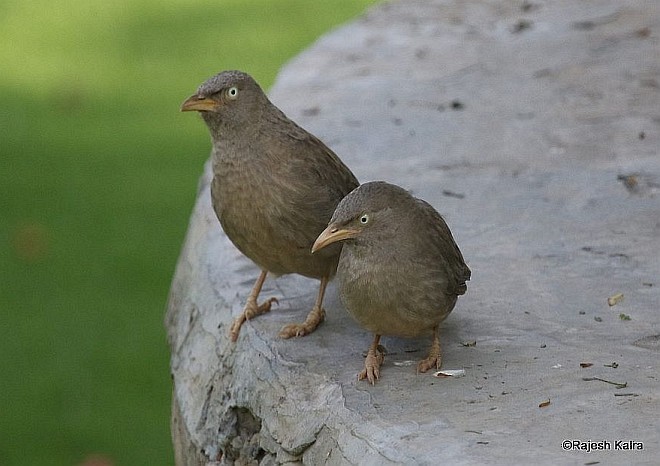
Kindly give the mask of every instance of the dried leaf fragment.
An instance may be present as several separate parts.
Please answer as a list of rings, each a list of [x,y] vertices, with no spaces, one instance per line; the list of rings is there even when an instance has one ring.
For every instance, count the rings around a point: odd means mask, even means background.
[[[607,301],[608,305],[611,307],[617,304],[622,300],[624,296],[623,293],[618,293],[608,298]]]

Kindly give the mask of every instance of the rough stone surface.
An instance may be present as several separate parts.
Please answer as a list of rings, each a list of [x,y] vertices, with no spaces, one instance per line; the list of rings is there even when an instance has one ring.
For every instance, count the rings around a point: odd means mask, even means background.
[[[314,300],[318,283],[295,275],[267,280],[262,295],[281,299],[272,312],[246,324],[236,345],[226,335],[258,273],[256,267],[238,253],[222,232],[210,206],[208,165],[201,181],[198,198],[172,286],[166,322],[172,354],[173,394],[173,434],[178,464],[402,464],[657,464],[660,448],[660,3],[655,0],[569,0],[547,1],[410,0],[381,5],[357,21],[327,35],[284,68],[270,96],[288,115],[327,142],[363,181],[382,179],[404,186],[434,205],[446,218],[473,272],[472,282],[443,328],[444,368],[465,368],[465,378],[441,378],[417,374],[408,361],[422,358],[429,342],[384,338],[388,352],[380,381],[373,387],[355,380],[371,337],[353,322],[340,304],[334,287],[328,288],[326,322],[312,336],[283,342],[276,335],[282,324],[303,319]],[[588,452],[562,450],[562,440],[609,441],[611,450]],[[618,439],[643,442],[644,451],[616,451]],[[606,298],[622,292],[624,299],[611,308]],[[627,385],[618,387],[593,377]]]

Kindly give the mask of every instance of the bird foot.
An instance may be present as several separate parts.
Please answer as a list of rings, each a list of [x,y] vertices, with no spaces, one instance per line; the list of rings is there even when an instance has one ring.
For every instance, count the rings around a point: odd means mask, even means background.
[[[433,368],[440,370],[442,363],[442,352],[440,342],[438,335],[438,328],[436,327],[433,332],[433,339],[431,347],[428,354],[427,358],[422,360],[418,364],[417,369],[418,373],[424,373]]]
[[[358,380],[363,380],[366,378],[371,385],[375,385],[375,381],[379,378],[380,372],[380,368],[384,360],[384,353],[379,347],[375,351],[370,348],[365,359],[365,368],[358,375]]]
[[[419,362],[417,368],[417,372],[424,373],[433,368],[440,370],[441,364],[441,358],[438,356],[429,355],[428,357],[420,361]]]
[[[279,303],[278,299],[273,297],[267,300],[260,305],[257,306],[256,300],[248,298],[246,305],[241,315],[234,320],[230,329],[230,338],[232,342],[236,342],[242,326],[244,322],[265,313],[270,311],[272,303]]]
[[[269,312],[271,308],[272,303],[279,304],[279,302],[276,297],[272,297],[267,300],[257,307],[256,301],[252,302],[249,306],[247,303],[244,312],[246,320],[249,320],[262,314]]]
[[[316,330],[316,329],[325,318],[325,310],[317,306],[315,306],[309,314],[304,322],[300,324],[296,323],[289,324],[284,326],[279,333],[279,337],[286,339],[294,337],[301,337],[310,334]]]

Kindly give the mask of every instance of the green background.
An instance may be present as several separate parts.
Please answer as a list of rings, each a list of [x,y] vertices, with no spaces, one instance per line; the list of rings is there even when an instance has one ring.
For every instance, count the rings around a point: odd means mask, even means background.
[[[377,0],[126,0],[84,1],[4,0],[0,5],[0,392],[0,465],[161,465],[173,463],[169,431],[170,378],[163,318],[168,289],[196,193],[196,185],[210,146],[208,132],[198,117],[178,112],[180,103],[208,77],[226,68],[249,71],[267,90],[282,65],[328,29],[355,16]]]

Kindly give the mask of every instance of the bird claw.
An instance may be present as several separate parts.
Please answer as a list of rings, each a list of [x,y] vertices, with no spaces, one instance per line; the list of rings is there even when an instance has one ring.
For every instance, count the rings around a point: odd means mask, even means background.
[[[256,303],[255,301],[249,302],[246,306],[244,310],[245,319],[248,320],[270,311],[272,303],[279,304],[279,302],[276,297],[271,297],[257,307]]]
[[[417,368],[417,372],[424,373],[433,368],[440,370],[441,364],[441,358],[433,356],[430,356],[425,359],[419,361]]]
[[[242,313],[233,322],[229,332],[231,341],[236,342],[238,338],[241,328],[244,322],[265,313],[269,312],[273,302],[279,304],[277,298],[272,297],[257,307],[256,300],[249,298]]]
[[[437,326],[434,330],[434,335],[432,344],[427,357],[419,362],[417,368],[418,373],[424,373],[433,368],[440,370],[442,363],[442,352],[440,342],[438,336]]]
[[[304,336],[308,334],[312,331],[305,327],[304,324],[298,324],[292,323],[294,324],[290,324],[283,326],[279,333],[279,336],[284,339],[288,339],[293,337],[297,337]]]
[[[284,326],[279,333],[279,336],[284,339],[288,339],[294,337],[301,337],[310,334],[316,330],[316,329],[325,318],[325,309],[314,307],[302,324],[295,323],[289,324]]]
[[[363,380],[366,378],[370,384],[375,385],[375,381],[379,379],[380,373],[380,367],[384,360],[384,354],[381,350],[377,350],[375,353],[370,350],[367,355],[365,361],[365,368],[358,375],[358,380]]]

